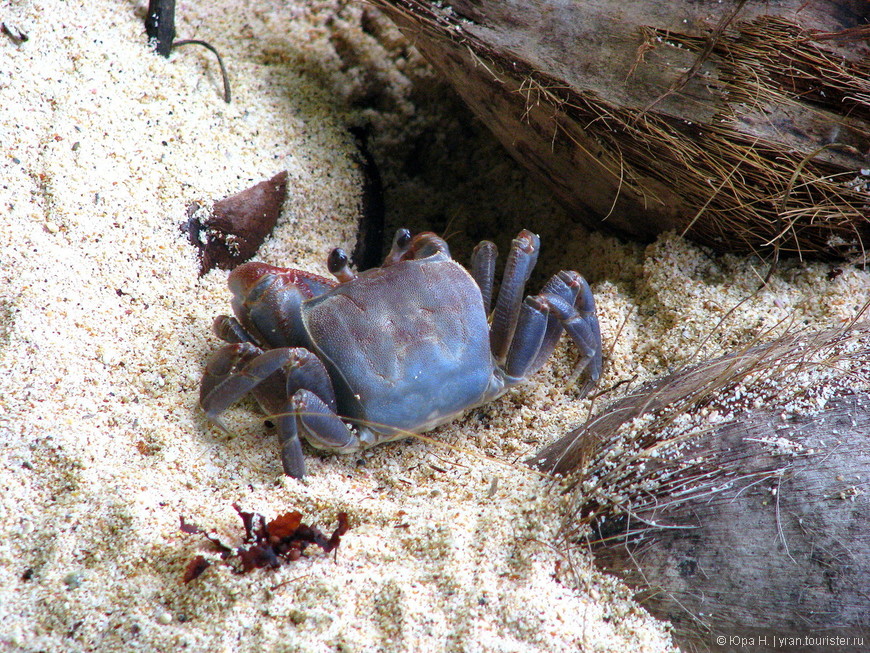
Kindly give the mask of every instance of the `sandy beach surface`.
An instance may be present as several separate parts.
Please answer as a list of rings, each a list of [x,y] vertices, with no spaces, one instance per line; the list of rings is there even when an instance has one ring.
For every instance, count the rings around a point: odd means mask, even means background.
[[[178,38],[205,38],[221,52],[231,72],[233,103],[223,103],[216,59],[191,45],[163,60],[145,43],[143,2],[0,2],[0,19],[28,34],[21,44],[0,33],[0,212],[0,529],[0,649],[14,651],[673,651],[668,630],[631,601],[629,589],[595,570],[588,554],[566,560],[556,540],[561,499],[519,462],[584,419],[591,406],[567,380],[577,353],[565,343],[532,382],[430,434],[438,443],[411,440],[345,456],[308,452],[309,475],[302,481],[282,477],[275,436],[252,401],[227,411],[228,435],[208,425],[196,403],[204,360],[219,344],[210,331],[213,316],[230,311],[225,271],[216,270],[199,279],[196,253],[179,229],[190,203],[208,204],[285,170],[289,177],[288,199],[273,235],[258,252],[258,260],[326,273],[324,259],[331,246],[353,247],[364,179],[351,126],[368,125],[384,177],[390,225],[448,232],[457,258],[465,261],[476,239],[493,238],[502,250],[522,226],[541,233],[543,250],[535,285],[562,267],[580,270],[593,284],[609,359],[602,387],[644,381],[683,363],[732,351],[770,328],[837,325],[853,316],[868,296],[870,276],[859,268],[789,262],[756,294],[767,267],[760,260],[711,254],[672,234],[644,247],[589,233],[572,223],[505,155],[389,23],[361,3],[260,0],[178,4]],[[334,557],[317,551],[278,569],[236,574],[204,538],[180,531],[180,516],[238,546],[243,532],[233,504],[269,518],[294,510],[329,534],[344,511],[352,524]],[[181,582],[187,565],[198,554],[216,563],[190,583]]]

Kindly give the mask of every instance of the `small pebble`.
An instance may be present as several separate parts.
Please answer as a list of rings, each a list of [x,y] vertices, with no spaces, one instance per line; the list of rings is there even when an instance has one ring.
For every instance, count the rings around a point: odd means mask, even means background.
[[[100,357],[100,361],[107,366],[113,366],[117,364],[120,359],[119,353],[112,347],[108,345],[104,345],[99,349]]]
[[[47,221],[44,225],[45,230],[51,234],[55,234],[59,232],[59,226],[55,223],[51,221]]]
[[[294,609],[289,612],[288,616],[291,622],[295,625],[300,625],[305,622],[307,617],[306,613],[302,610]]]
[[[157,615],[156,619],[159,624],[163,625],[167,625],[171,623],[173,619],[171,614],[168,612],[162,612]]]
[[[68,589],[76,589],[83,583],[84,575],[80,572],[71,572],[64,577],[63,581]]]

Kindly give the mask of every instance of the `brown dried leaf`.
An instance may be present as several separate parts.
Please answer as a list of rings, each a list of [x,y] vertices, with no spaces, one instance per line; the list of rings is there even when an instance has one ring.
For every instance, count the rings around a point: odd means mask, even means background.
[[[233,507],[242,520],[246,532],[245,541],[253,541],[253,521],[256,513],[242,511],[239,505],[234,503]]]
[[[328,553],[338,548],[341,537],[350,529],[348,515],[344,512],[338,513],[338,526],[333,533],[329,541],[326,551]]]
[[[287,194],[287,172],[282,171],[270,179],[259,183],[241,192],[216,202],[211,215],[203,221],[195,215],[200,207],[196,203],[188,207],[188,221],[180,227],[186,233],[191,244],[199,250],[201,266],[200,277],[215,267],[229,271],[252,257],[275,226]]]
[[[238,553],[242,565],[242,569],[241,573],[246,573],[256,568],[262,568],[266,567],[277,568],[282,565],[276,553],[271,546],[255,544],[247,548],[239,548]]]

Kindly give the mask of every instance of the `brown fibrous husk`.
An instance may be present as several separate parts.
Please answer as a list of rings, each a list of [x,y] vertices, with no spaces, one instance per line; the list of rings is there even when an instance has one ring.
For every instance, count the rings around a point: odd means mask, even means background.
[[[645,239],[672,228],[720,251],[805,255],[865,262],[870,220],[870,29],[866,22],[870,6],[845,1],[764,3],[613,3],[572,3],[570,9],[557,2],[500,3],[455,1],[447,8],[422,0],[375,0],[447,78],[514,156],[550,187],[577,216],[591,209],[590,225]]]
[[[561,475],[570,500],[561,531],[567,551],[591,548],[598,566],[619,576],[638,591],[637,598],[655,615],[673,622],[678,642],[688,649],[730,650],[735,638],[753,637],[757,651],[787,648],[779,638],[825,635],[850,638],[870,633],[867,588],[870,582],[870,323],[864,322],[816,333],[791,333],[769,342],[679,371],[628,394],[529,461],[539,469]],[[800,650],[830,650],[831,641],[818,640]],[[729,645],[717,646],[720,634]]]

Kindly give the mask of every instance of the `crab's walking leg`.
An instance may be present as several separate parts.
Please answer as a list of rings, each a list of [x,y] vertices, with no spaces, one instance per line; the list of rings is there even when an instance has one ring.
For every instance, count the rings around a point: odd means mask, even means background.
[[[579,306],[573,306],[564,301],[561,297],[555,296],[547,297],[551,309],[559,320],[561,324],[580,351],[581,356],[574,370],[575,376],[579,376],[584,382],[582,388],[583,394],[587,393],[600,377],[602,369],[602,348],[600,330],[591,293],[590,291],[586,297],[582,292],[578,297]]]
[[[348,453],[373,443],[373,437],[365,438],[371,432],[361,427],[356,434],[336,413],[334,407],[327,404],[315,393],[306,389],[300,389],[293,394],[288,411],[281,418],[279,434],[281,439],[281,455],[284,474],[300,479],[305,473],[305,465],[299,436],[301,431],[311,446],[339,453]]]
[[[355,451],[366,444],[335,412],[335,410],[322,401],[315,393],[303,389],[295,393],[292,402],[294,411],[298,418],[297,423],[304,429],[306,438],[312,446],[339,453],[347,453]]]
[[[471,260],[471,275],[477,283],[482,295],[485,312],[488,315],[490,311],[497,255],[497,249],[495,244],[489,241],[482,241],[474,248]]]
[[[263,352],[257,347],[248,343],[237,343],[225,346],[216,352],[208,362],[201,387],[200,403],[210,421],[222,426],[219,416],[226,408],[249,392],[253,393],[264,410],[276,419],[282,451],[282,462],[286,474],[299,478],[304,475],[305,465],[298,434],[295,397],[301,393],[317,397],[319,404],[335,415],[336,399],[329,376],[322,362],[311,352],[303,348],[280,348]]]
[[[522,230],[513,241],[506,262],[501,285],[493,314],[490,336],[492,353],[498,364],[504,364],[513,337],[520,311],[525,285],[537,260],[540,243],[539,237],[528,230]]]
[[[560,271],[547,282],[542,289],[541,294],[546,296],[556,295],[572,306],[590,322],[594,324],[594,333],[591,337],[591,341],[598,350],[600,359],[600,336],[593,294],[586,280],[578,273],[574,271]],[[551,311],[547,330],[541,347],[531,367],[533,371],[540,369],[551,355],[563,331],[563,327],[557,314]]]
[[[208,359],[200,387],[200,404],[209,420],[224,429],[226,429],[219,417],[221,413],[263,379],[258,376],[254,377],[244,371],[255,360],[264,353],[260,348],[248,342],[241,342],[223,346]]]
[[[508,376],[512,378],[511,384],[520,383],[534,372],[533,363],[542,348],[549,325],[552,321],[548,304],[539,297],[528,296],[520,307],[515,333],[504,365],[504,369]]]

